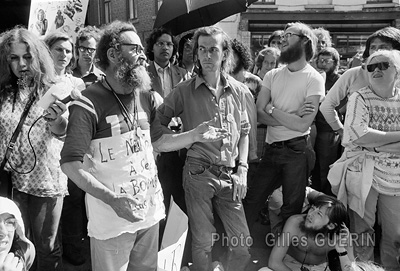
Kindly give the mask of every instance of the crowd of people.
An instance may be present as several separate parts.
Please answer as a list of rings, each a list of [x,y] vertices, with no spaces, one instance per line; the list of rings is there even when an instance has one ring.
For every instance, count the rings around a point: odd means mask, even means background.
[[[272,33],[266,46],[253,58],[249,49],[240,40],[232,39],[220,28],[215,26],[203,27],[185,35],[179,40],[166,28],[154,29],[144,45],[134,26],[128,22],[115,21],[100,28],[88,26],[80,30],[75,41],[63,32],[51,32],[41,39],[20,25],[0,34],[0,145],[1,171],[0,196],[0,270],[63,270],[62,256],[77,267],[85,262],[83,240],[89,236],[92,270],[157,270],[157,253],[163,235],[171,197],[189,217],[189,232],[182,262],[187,270],[247,270],[251,257],[250,242],[235,242],[253,238],[255,221],[271,224],[271,231],[265,240],[274,244],[267,266],[259,270],[400,270],[400,133],[400,30],[387,26],[369,35],[360,65],[339,73],[340,57],[327,30],[296,22]],[[216,233],[227,236],[223,257],[213,255]],[[380,247],[380,266],[374,264],[374,248]]]

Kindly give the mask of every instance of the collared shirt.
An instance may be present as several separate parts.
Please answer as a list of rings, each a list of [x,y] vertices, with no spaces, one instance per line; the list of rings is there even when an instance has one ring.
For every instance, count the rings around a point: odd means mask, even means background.
[[[164,97],[166,97],[171,91],[173,86],[172,85],[172,79],[170,67],[170,63],[165,67],[163,68],[159,66],[155,61],[154,64],[157,71],[159,77],[161,81],[162,87],[164,91]]]
[[[84,82],[86,87],[87,87],[100,80],[104,73],[94,65],[92,63],[92,65],[89,71],[90,72],[85,75],[82,75],[78,66],[72,70],[73,74],[71,74],[75,77],[81,78]]]
[[[198,158],[209,161],[212,164],[233,167],[235,164],[235,160],[238,155],[238,143],[241,136],[249,134],[250,126],[246,109],[245,86],[241,83],[229,76],[225,77],[221,76],[222,82],[224,87],[223,92],[218,100],[209,88],[207,83],[202,77],[198,76],[185,81],[174,88],[170,95],[165,98],[163,104],[157,109],[157,117],[161,125],[156,126],[151,132],[153,142],[160,138],[164,132],[162,126],[167,127],[172,117],[180,117],[183,124],[183,132],[191,130],[206,121],[216,119],[214,126],[227,129],[230,134],[228,138],[215,142],[206,142],[208,143],[197,142],[189,147],[187,155],[191,157]]]

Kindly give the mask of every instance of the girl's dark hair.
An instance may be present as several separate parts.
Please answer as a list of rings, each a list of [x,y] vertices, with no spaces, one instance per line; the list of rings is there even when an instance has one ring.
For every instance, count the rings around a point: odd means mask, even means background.
[[[369,50],[371,43],[374,39],[378,38],[384,42],[390,43],[392,45],[393,49],[398,50],[400,51],[400,30],[394,27],[386,27],[379,30],[378,30],[368,37],[363,55],[363,58],[366,59],[369,57]]]

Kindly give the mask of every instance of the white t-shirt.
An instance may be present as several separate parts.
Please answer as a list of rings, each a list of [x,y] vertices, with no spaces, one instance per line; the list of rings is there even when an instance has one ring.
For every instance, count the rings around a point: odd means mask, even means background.
[[[304,68],[296,72],[292,72],[285,66],[269,71],[265,76],[262,85],[271,91],[271,102],[275,107],[288,113],[294,114],[303,104],[307,97],[315,95],[321,96],[321,101],[324,96],[325,90],[323,77],[311,65],[307,64]],[[284,126],[268,126],[267,131],[266,141],[269,145],[274,142],[287,140],[304,135],[310,134],[310,128],[304,133],[292,130]]]

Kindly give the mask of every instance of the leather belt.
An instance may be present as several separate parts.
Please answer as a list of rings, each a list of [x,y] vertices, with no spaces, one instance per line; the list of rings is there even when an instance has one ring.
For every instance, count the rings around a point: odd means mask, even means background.
[[[233,168],[228,166],[211,164],[210,162],[204,159],[200,158],[187,157],[187,161],[199,164],[203,166],[214,175],[218,177],[223,173],[227,174],[231,174],[233,172]]]
[[[304,140],[308,140],[306,139],[310,136],[309,135],[306,135],[297,137],[284,141],[280,141],[274,142],[270,144],[269,145],[274,148],[282,148],[287,145],[289,145],[296,142]]]

